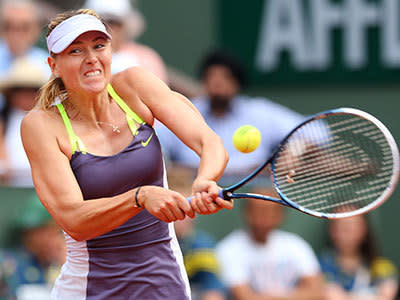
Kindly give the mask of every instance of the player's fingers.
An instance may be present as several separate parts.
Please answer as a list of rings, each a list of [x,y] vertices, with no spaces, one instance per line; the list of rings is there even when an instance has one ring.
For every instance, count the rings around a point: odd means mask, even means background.
[[[202,196],[199,192],[195,194],[191,201],[192,206],[194,210],[198,213],[202,214],[206,214],[208,211],[208,209],[205,202],[202,200]]]
[[[213,201],[218,197],[220,188],[218,186],[215,182],[212,182],[208,187],[207,192],[209,196],[212,200]]]
[[[169,210],[172,214],[174,218],[173,222],[174,221],[179,220],[183,220],[185,218],[185,214],[180,208],[174,200],[174,204],[173,202],[168,202],[167,205]]]
[[[207,209],[207,211],[202,213],[209,214],[214,213],[221,209],[214,201],[214,200],[209,193],[204,192],[200,195],[202,195],[202,199]]]
[[[167,223],[171,222],[167,216],[161,211],[159,211],[155,216],[162,221],[166,222]]]
[[[168,203],[164,203],[160,208],[160,214],[164,215],[168,221],[166,222],[171,222],[176,221],[176,218],[173,212],[171,211],[170,206]]]
[[[215,202],[219,207],[227,209],[232,209],[234,206],[233,200],[225,200],[219,197],[218,196],[215,200]]]
[[[184,214],[192,218],[196,215],[195,214],[192,208],[192,207],[185,197],[184,198],[181,194],[177,193],[176,196],[177,206],[178,204],[179,209],[183,211]]]
[[[190,203],[192,210],[196,213],[201,213],[201,211],[198,205],[198,200],[196,196],[196,194],[190,197]]]

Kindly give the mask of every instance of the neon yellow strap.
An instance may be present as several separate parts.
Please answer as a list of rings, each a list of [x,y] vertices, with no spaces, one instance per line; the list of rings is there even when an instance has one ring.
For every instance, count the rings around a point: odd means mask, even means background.
[[[122,99],[116,92],[111,85],[112,84],[108,84],[107,87],[108,92],[111,96],[125,113],[126,113],[126,119],[129,127],[131,131],[134,136],[137,135],[138,131],[138,127],[136,126],[135,122],[138,124],[145,124],[145,122],[133,111],[131,109]]]
[[[74,154],[78,148],[83,154],[87,154],[86,148],[83,143],[80,139],[74,132],[70,121],[64,107],[64,106],[60,103],[56,105],[64,122],[64,124],[66,128],[68,134],[72,149],[72,154]]]

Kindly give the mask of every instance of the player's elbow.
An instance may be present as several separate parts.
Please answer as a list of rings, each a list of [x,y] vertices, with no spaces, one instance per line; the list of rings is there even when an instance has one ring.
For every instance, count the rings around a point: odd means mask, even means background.
[[[72,227],[72,226],[65,229],[64,230],[70,237],[79,242],[88,240],[90,238],[89,234],[86,233],[82,231],[83,230],[77,227]]]
[[[85,241],[86,240],[85,238],[81,233],[69,230],[65,232],[70,236],[70,237],[76,241],[81,242],[81,241]]]
[[[77,241],[84,241],[89,239],[90,238],[89,233],[85,231],[86,226],[85,225],[81,218],[77,217],[68,217],[61,221],[61,226],[66,233],[72,238]]]
[[[229,160],[229,156],[228,152],[223,144],[223,143],[222,139],[218,136],[217,135],[218,142],[220,145],[222,156],[221,154],[222,158],[222,159],[224,163],[225,168]]]
[[[229,155],[226,149],[224,147],[224,158],[225,168],[227,166],[229,159]]]

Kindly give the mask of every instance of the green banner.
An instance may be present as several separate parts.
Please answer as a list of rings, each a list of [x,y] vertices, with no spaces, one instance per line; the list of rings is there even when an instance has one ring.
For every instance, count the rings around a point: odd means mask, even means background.
[[[400,74],[400,0],[259,0],[243,1],[221,0],[219,8],[219,40],[223,48],[229,49],[243,60],[250,73],[252,82],[260,84],[277,83],[336,83],[397,82]]]

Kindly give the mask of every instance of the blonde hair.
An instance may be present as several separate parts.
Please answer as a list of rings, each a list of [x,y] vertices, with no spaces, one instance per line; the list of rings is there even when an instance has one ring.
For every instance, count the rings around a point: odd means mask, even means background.
[[[59,78],[51,74],[49,81],[41,87],[38,94],[35,108],[40,109],[46,110],[50,108],[54,101],[57,97],[61,100],[67,99],[67,93],[63,81]],[[57,15],[52,19],[48,25],[48,31],[46,37],[62,22],[73,16],[80,14],[88,14],[94,16],[100,20],[101,20],[98,14],[94,11],[90,9],[78,9],[80,10],[75,10],[61,13]],[[57,55],[53,53],[49,53],[53,58]]]

